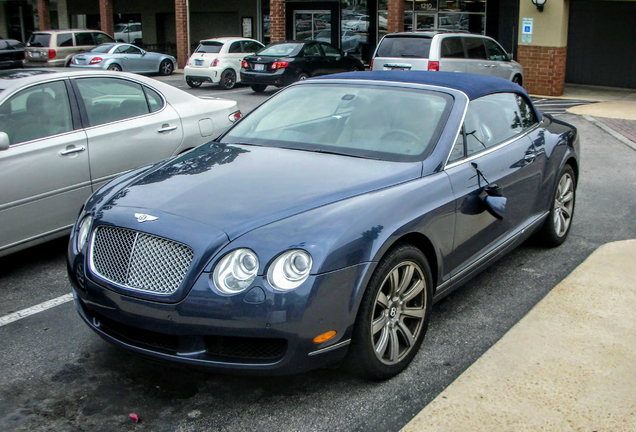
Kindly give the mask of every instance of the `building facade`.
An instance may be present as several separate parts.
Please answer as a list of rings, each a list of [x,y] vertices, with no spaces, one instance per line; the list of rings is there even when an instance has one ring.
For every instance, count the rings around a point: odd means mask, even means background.
[[[400,31],[420,31],[433,29],[460,30],[492,36],[524,66],[526,78],[524,85],[532,94],[561,95],[566,82],[636,88],[636,25],[636,1],[572,0],[547,0],[541,12],[530,0],[234,0],[230,2],[223,0],[13,0],[0,3],[0,36],[26,40],[34,30],[52,28],[97,28],[114,35],[117,39],[142,45],[146,49],[171,53],[176,56],[182,67],[200,39],[222,36],[243,36],[255,38],[265,43],[292,39],[299,40],[316,39],[329,42],[368,64],[378,43],[385,34]]]

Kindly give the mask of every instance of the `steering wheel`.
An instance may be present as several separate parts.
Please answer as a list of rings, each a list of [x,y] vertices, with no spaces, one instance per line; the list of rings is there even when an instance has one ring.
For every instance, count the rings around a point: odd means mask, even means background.
[[[418,144],[422,141],[417,135],[409,131],[402,129],[391,129],[385,133],[381,136],[380,140],[386,139],[393,135],[400,135],[407,138],[406,142],[410,142],[414,144]]]

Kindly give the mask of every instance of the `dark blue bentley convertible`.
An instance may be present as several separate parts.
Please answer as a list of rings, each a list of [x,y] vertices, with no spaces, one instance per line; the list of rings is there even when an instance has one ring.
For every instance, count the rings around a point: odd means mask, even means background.
[[[79,314],[105,340],[149,357],[219,369],[285,374],[299,372],[345,360],[357,373],[377,379],[388,378],[404,369],[416,354],[424,338],[433,303],[535,233],[546,245],[559,246],[568,235],[573,215],[579,162],[577,129],[547,116],[541,117],[521,87],[498,78],[464,74],[417,72],[360,72],[304,81],[280,91],[212,142],[170,160],[138,169],[107,184],[90,198],[78,217],[68,248],[68,269]]]

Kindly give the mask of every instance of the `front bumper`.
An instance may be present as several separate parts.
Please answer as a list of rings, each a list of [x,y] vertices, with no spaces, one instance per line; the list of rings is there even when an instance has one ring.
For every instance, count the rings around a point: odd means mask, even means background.
[[[295,74],[287,68],[277,70],[274,72],[259,72],[247,71],[242,68],[240,74],[242,83],[248,85],[256,84],[269,85],[273,85],[279,87],[289,85],[295,82],[298,78],[297,74]]]
[[[276,292],[268,286],[266,278],[258,277],[249,289],[238,295],[222,296],[212,291],[209,285],[209,273],[202,273],[186,297],[178,303],[159,303],[117,293],[91,280],[91,275],[84,272],[78,284],[77,268],[68,268],[78,312],[89,327],[107,341],[142,355],[166,361],[201,366],[218,370],[226,370],[275,375],[293,374],[321,367],[341,360],[347,351],[353,327],[363,280],[374,263],[363,263],[358,265],[325,274],[312,276],[296,290],[284,293]],[[313,337],[331,330],[336,330],[336,337],[321,344],[313,344]]]

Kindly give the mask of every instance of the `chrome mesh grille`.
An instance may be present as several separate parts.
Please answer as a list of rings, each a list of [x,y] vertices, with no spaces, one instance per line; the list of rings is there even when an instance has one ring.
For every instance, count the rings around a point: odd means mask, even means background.
[[[137,231],[115,227],[98,227],[95,232],[91,248],[92,268],[98,275],[107,280],[129,288],[161,294],[170,294],[177,290],[184,278],[193,258],[193,251],[188,246],[166,239]]]

